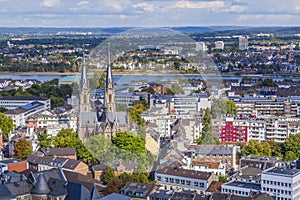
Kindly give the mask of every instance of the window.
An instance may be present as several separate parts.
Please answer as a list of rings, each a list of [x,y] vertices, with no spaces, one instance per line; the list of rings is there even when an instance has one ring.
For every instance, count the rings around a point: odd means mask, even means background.
[[[169,182],[169,178],[165,177],[164,180],[164,182]]]
[[[181,184],[184,185],[185,185],[185,180],[181,180]]]
[[[174,183],[174,178],[170,178],[170,182],[173,183]]]
[[[198,187],[198,182],[194,182],[194,186]]]
[[[175,179],[175,183],[178,184],[179,184],[179,179]]]
[[[200,181],[199,186],[200,187],[204,187],[204,183],[201,183]]]
[[[157,176],[157,180],[160,181],[161,181],[161,176]]]
[[[191,185],[191,183],[188,179],[186,182],[186,185]]]
[[[113,95],[109,94],[109,103],[112,103],[112,96]]]

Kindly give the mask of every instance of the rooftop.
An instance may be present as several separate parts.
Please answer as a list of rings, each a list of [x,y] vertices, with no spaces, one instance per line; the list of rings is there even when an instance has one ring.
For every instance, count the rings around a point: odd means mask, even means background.
[[[190,145],[188,149],[193,151],[198,154],[207,155],[213,154],[220,155],[233,155],[234,153],[234,147],[236,146],[232,146],[214,145]]]
[[[0,164],[9,164],[21,162],[27,162],[24,160],[19,159],[13,158],[15,159],[2,160],[1,159]]]
[[[207,190],[207,192],[221,192],[221,187],[224,183],[223,182],[213,181],[210,185]]]
[[[53,156],[42,156],[35,154],[31,154],[27,159],[27,160],[29,163],[46,165],[56,167],[61,167],[65,169],[74,169],[79,165],[81,161],[80,161],[73,159],[59,157]]]
[[[76,148],[41,148],[41,151],[46,155],[51,156],[55,155],[57,156],[61,156],[76,155]]]
[[[34,108],[36,108],[45,104],[38,102],[33,102],[28,104],[27,104],[21,107],[22,109],[26,110],[30,110]]]
[[[207,180],[211,177],[212,173],[206,172],[204,172],[193,170],[184,169],[176,167],[172,167],[164,166],[166,167],[161,167],[156,170],[156,174],[163,174],[175,176],[180,177],[185,177],[190,178],[203,180]]]
[[[292,169],[288,167],[275,167],[268,169],[262,172],[264,173],[261,174],[271,173],[280,175],[284,175],[295,176],[300,174],[300,170],[298,169]]]
[[[219,169],[219,167],[220,163],[218,162],[214,162],[200,161],[192,161],[192,165],[195,165],[206,166],[211,169]]]
[[[282,159],[278,157],[270,156],[262,156],[252,155],[248,155],[250,156],[246,156],[241,159],[243,160],[247,160],[260,161],[269,162],[273,162],[282,161]]]
[[[155,186],[154,184],[137,183],[135,182],[127,182],[125,186],[120,189],[119,193],[122,194],[129,196],[141,198],[145,198],[154,190]]]
[[[44,101],[49,99],[49,98],[34,96],[2,96],[1,95],[0,100],[24,100],[41,101]]]
[[[232,181],[230,182],[225,183],[222,185],[225,185],[237,187],[250,189],[255,190],[259,190],[257,191],[261,190],[261,185],[257,183],[236,181]]]

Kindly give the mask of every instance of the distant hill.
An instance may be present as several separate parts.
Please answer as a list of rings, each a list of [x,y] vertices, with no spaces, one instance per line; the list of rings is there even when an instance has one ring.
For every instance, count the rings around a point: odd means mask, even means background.
[[[213,35],[224,34],[222,35],[244,34],[258,33],[263,32],[263,33],[286,34],[293,34],[300,33],[300,27],[260,27],[238,26],[187,26],[185,27],[169,27],[170,29],[181,32],[186,33],[210,33]],[[118,27],[96,28],[53,28],[31,27],[20,27],[16,28],[4,27],[0,27],[0,35],[55,35],[59,34],[61,35],[90,33],[94,35],[112,35],[120,33],[132,29],[129,27]]]

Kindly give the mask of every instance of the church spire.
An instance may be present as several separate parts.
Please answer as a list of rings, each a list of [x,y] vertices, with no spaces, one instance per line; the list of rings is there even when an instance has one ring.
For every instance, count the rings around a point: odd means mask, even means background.
[[[83,53],[82,65],[81,78],[81,84],[80,86],[81,90],[86,89],[88,89],[88,84],[87,75],[85,61],[85,54]]]
[[[110,83],[113,89],[113,84],[112,73],[110,55],[110,46],[108,46],[108,64],[106,74],[106,85],[105,83],[106,90],[110,85]]]
[[[90,104],[90,94],[88,86],[87,72],[85,62],[85,54],[83,54],[82,65],[81,77],[80,88],[79,106],[79,111],[82,112],[90,112],[91,109]]]
[[[106,72],[105,92],[105,104],[106,112],[115,112],[115,94],[113,80],[111,65],[110,58],[110,48],[108,45],[108,64]]]

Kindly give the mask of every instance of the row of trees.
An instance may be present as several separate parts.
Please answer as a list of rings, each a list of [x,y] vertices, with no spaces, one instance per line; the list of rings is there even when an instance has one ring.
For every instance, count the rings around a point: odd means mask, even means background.
[[[265,156],[275,156],[283,158],[284,161],[291,161],[295,160],[300,157],[300,133],[296,134],[293,134],[288,137],[284,143],[278,143],[274,141],[265,141],[261,143],[257,142],[259,141],[253,140],[249,141],[247,145],[245,145],[242,149],[242,155],[246,156],[251,154]]]

